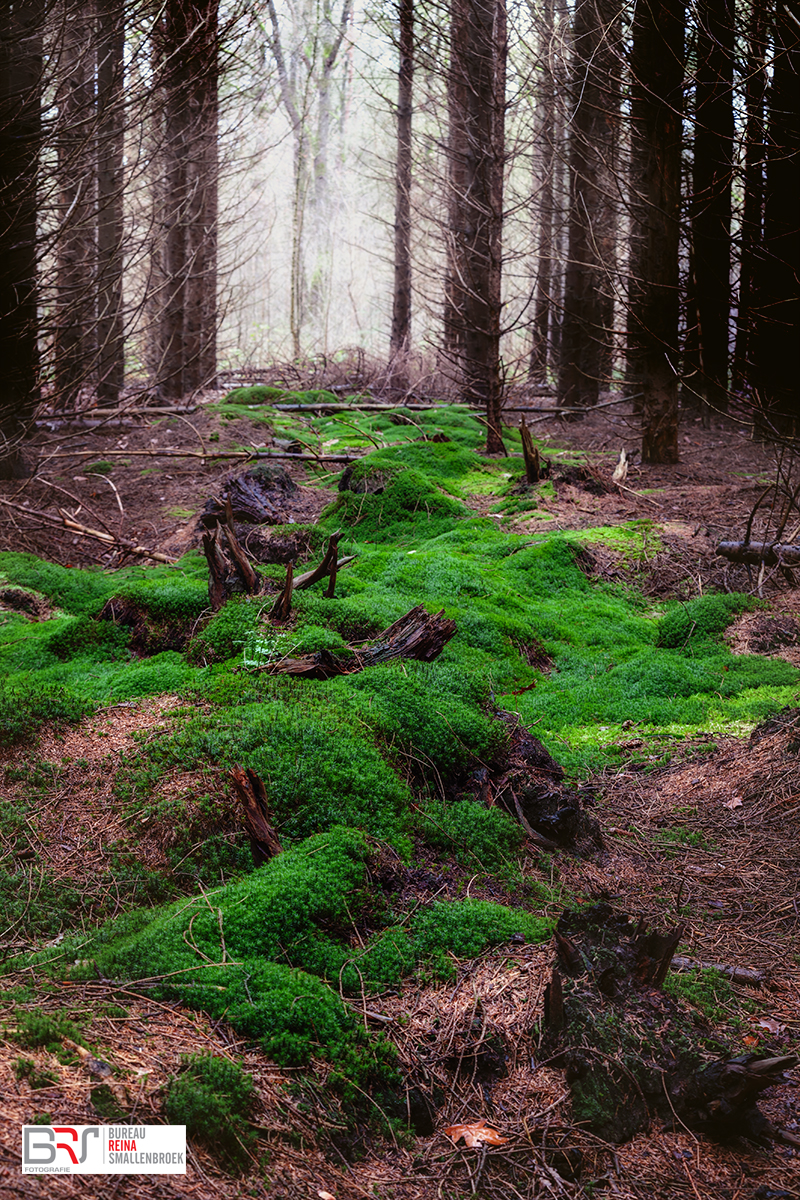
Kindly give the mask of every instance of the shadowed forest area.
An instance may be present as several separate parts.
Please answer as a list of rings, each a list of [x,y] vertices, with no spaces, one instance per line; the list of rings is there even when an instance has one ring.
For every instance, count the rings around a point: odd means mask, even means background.
[[[0,1187],[10,1195],[453,1200],[458,1197],[776,1200],[800,1196],[798,819],[800,790],[800,487],[796,452],[800,14],[793,2],[719,3],[464,0],[379,7],[171,0],[28,0],[0,12],[0,950]],[[22,1175],[21,1125],[187,1125],[186,1175]]]

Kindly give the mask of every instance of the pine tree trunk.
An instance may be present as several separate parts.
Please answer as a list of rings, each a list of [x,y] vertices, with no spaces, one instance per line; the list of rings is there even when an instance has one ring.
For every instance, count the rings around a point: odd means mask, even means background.
[[[411,317],[411,214],[413,78],[414,64],[414,0],[399,0],[399,53],[397,131],[397,155],[395,175],[395,223],[393,307],[390,346],[390,356],[393,361],[402,359],[408,352],[410,345]]]
[[[37,320],[37,178],[41,133],[41,84],[43,61],[43,26],[46,6],[44,0],[30,0],[0,9],[0,362],[0,478],[16,477],[26,472],[20,446],[39,399]]]
[[[97,8],[97,385],[97,399],[111,405],[118,403],[124,380],[124,347],[122,278],[123,274],[123,148],[124,126],[124,55],[125,21],[123,0],[96,0]]]
[[[574,13],[571,83],[569,243],[566,271],[558,389],[559,404],[570,407],[588,407],[597,403],[601,378],[609,369],[614,297],[610,283],[614,268],[615,216],[612,205],[619,105],[618,69],[619,7],[610,0],[579,0]]]
[[[800,220],[797,215],[800,192],[800,96],[797,89],[800,76],[800,5],[794,0],[778,6],[773,19],[774,63],[768,101],[767,146],[767,170],[763,244],[759,266],[758,325],[755,335],[753,380],[765,430],[796,434],[799,414],[797,382],[800,371],[800,343],[797,336],[800,325]]]
[[[505,0],[456,0],[453,6],[454,31],[451,75],[455,75],[449,107],[459,141],[451,141],[451,154],[456,155],[451,176],[451,221],[450,236],[453,270],[448,279],[448,296],[461,346],[461,392],[463,401],[486,409],[488,453],[504,452],[500,427],[500,415],[503,388],[500,359],[500,325],[502,266],[502,218],[504,161],[505,71],[507,44]]]
[[[766,63],[767,16],[764,0],[752,0],[749,19],[745,93],[746,120],[744,158],[744,191],[740,241],[740,259],[736,338],[733,369],[733,389],[743,392],[749,386],[754,304],[756,300],[756,262],[761,242],[764,198],[765,108],[767,86]]]
[[[215,373],[216,339],[217,96],[218,80],[217,0],[167,0],[163,29],[163,57],[165,112],[164,126],[166,233],[164,252],[165,300],[162,316],[162,392],[167,399],[178,399],[206,383]]]
[[[95,307],[93,285],[96,252],[93,214],[96,194],[96,174],[93,160],[95,48],[94,43],[94,3],[76,5],[73,1],[61,7],[62,34],[56,102],[58,111],[56,139],[58,164],[59,222],[56,259],[55,321],[53,351],[55,405],[62,410],[77,407],[80,390],[87,382],[94,364]]]
[[[641,393],[643,461],[655,463],[678,462],[677,426],[678,422],[677,359],[678,344],[679,228],[682,90],[684,57],[683,0],[637,0],[634,14],[631,59],[631,243],[629,273],[626,383],[632,393]]]
[[[698,386],[694,389],[701,395],[706,423],[709,410],[724,412],[728,406],[728,363],[729,353],[731,192],[733,149],[733,48],[735,27],[733,0],[700,0],[697,10],[697,67],[695,81],[695,115],[691,213],[693,294],[697,320]]]
[[[533,339],[529,363],[529,379],[532,384],[547,384],[549,329],[551,305],[551,279],[553,271],[553,221],[555,150],[555,131],[554,24],[554,0],[544,0],[539,36],[538,62],[539,82],[537,93],[536,128],[534,138],[535,155],[534,192],[538,214],[538,235],[536,249],[536,278],[534,294]]]

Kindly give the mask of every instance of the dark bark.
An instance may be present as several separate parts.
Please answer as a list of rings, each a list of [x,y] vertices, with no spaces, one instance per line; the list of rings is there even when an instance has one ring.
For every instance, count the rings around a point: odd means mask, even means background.
[[[678,343],[679,229],[682,96],[684,53],[683,0],[637,0],[634,14],[631,59],[631,238],[627,333],[627,383],[632,393],[641,393],[643,461],[655,463],[678,462],[677,424],[678,420],[677,360]]]
[[[753,324],[753,310],[756,303],[756,264],[762,236],[763,206],[764,201],[765,107],[767,88],[766,58],[767,16],[764,0],[751,0],[746,67],[745,102],[746,120],[744,158],[743,205],[740,239],[740,259],[736,338],[733,369],[733,389],[743,391],[749,387]]]
[[[44,0],[31,0],[0,9],[0,362],[0,477],[15,477],[27,472],[20,446],[39,400],[39,364],[37,330],[37,178],[41,137],[41,88],[42,84]]]
[[[97,26],[97,376],[97,397],[103,403],[118,404],[124,380],[123,277],[123,152],[124,128],[124,50],[125,28],[124,0],[96,0]]]
[[[411,195],[412,173],[412,114],[414,58],[414,0],[399,0],[399,58],[397,124],[397,155],[395,175],[395,227],[393,308],[390,347],[391,359],[396,360],[408,352],[410,345],[411,319]]]
[[[282,852],[282,846],[278,835],[271,822],[268,799],[264,783],[257,773],[252,770],[236,766],[230,773],[230,778],[237,796],[242,806],[244,824],[249,836],[255,865],[260,866]]]
[[[717,547],[717,554],[735,562],[771,566],[779,565],[796,566],[800,565],[800,545],[790,543],[738,541],[723,541]]]
[[[763,239],[758,272],[758,323],[754,339],[753,381],[761,414],[761,423],[765,431],[796,432],[799,415],[797,383],[800,372],[800,343],[797,332],[800,327],[800,207],[797,200],[800,193],[800,3],[796,0],[778,4],[773,19],[773,74],[768,96],[767,165]]]
[[[500,416],[503,388],[500,354],[500,333],[505,102],[507,39],[505,0],[454,0],[452,7],[451,63],[448,104],[451,123],[449,148],[450,262],[446,284],[445,344],[452,358],[460,358],[460,388],[463,402],[484,407],[487,419],[487,452],[504,452]]]
[[[355,673],[370,667],[399,658],[428,662],[437,658],[456,631],[456,622],[444,617],[444,609],[432,616],[420,605],[410,611],[379,635],[371,646],[351,647],[348,655],[336,656],[325,650],[295,659],[282,659],[265,667],[271,673],[318,679],[325,679],[344,674]]]
[[[167,0],[162,27],[162,80],[164,100],[165,210],[166,234],[164,252],[165,294],[161,334],[161,390],[166,399],[177,399],[213,380],[216,367],[216,303],[218,40],[217,0]]]
[[[693,295],[697,329],[697,359],[694,391],[700,396],[707,422],[709,410],[726,411],[728,406],[728,365],[729,353],[731,194],[733,151],[733,60],[735,21],[733,0],[701,0],[696,11],[697,30],[691,218]]]
[[[570,184],[568,254],[566,267],[558,383],[559,404],[584,408],[597,403],[601,379],[610,371],[613,318],[613,295],[611,284],[614,268],[616,223],[613,199],[615,184],[617,133],[620,98],[618,78],[619,6],[611,0],[579,0],[574,13],[570,103],[572,114],[569,139]]]
[[[57,266],[53,352],[55,406],[60,409],[77,408],[81,388],[87,383],[94,364],[95,298],[93,284],[96,255],[94,216],[97,180],[94,161],[95,88],[94,4],[64,4],[60,14],[63,29],[59,66],[60,77],[56,95],[58,113],[56,131],[58,170],[58,219]]]
[[[556,163],[555,125],[556,119],[556,96],[554,32],[554,0],[544,0],[539,35],[539,81],[537,89],[536,131],[534,140],[536,158],[534,183],[537,190],[535,201],[538,218],[538,234],[536,248],[536,277],[534,293],[533,338],[529,366],[529,380],[535,384],[546,384],[549,353],[549,327],[552,301],[551,296],[551,280],[553,273],[554,174]]]

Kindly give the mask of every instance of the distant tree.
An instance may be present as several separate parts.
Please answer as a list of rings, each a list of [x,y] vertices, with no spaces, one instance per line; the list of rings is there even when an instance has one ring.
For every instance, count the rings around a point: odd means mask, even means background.
[[[451,0],[451,58],[448,79],[448,215],[448,267],[445,285],[445,350],[458,371],[462,400],[486,409],[488,453],[504,452],[500,418],[503,384],[500,355],[501,315],[503,192],[505,157],[505,102],[507,35],[505,0]]]
[[[0,363],[0,478],[13,478],[26,472],[21,445],[39,399],[39,369],[37,303],[37,180],[42,130],[41,107],[45,0],[0,5]]]
[[[352,14],[352,0],[344,0],[339,18],[335,20],[331,0],[322,0],[321,12],[301,3],[292,12],[292,25],[288,41],[282,32],[274,0],[266,0],[270,24],[267,40],[276,65],[281,103],[289,120],[293,139],[292,233],[290,291],[290,325],[294,357],[300,357],[303,326],[310,311],[319,316],[327,283],[326,261],[329,253],[329,160],[331,133],[333,73]],[[307,209],[311,207],[314,260],[310,283],[306,274]],[[316,131],[312,126],[316,108]]]
[[[679,220],[681,189],[682,92],[684,76],[684,6],[682,0],[636,0],[633,22],[631,54],[631,162],[630,181],[631,239],[629,269],[626,382],[631,392],[640,396],[642,423],[642,455],[645,462],[670,463],[678,461],[677,425],[678,421]]]

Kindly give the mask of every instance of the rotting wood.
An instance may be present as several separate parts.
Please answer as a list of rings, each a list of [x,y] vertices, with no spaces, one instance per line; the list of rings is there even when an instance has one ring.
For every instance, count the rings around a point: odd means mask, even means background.
[[[724,975],[736,983],[746,984],[755,987],[761,987],[768,978],[766,973],[752,969],[711,962],[706,962],[680,956],[674,956],[670,965],[672,970],[681,972],[693,970],[712,970]]]
[[[636,953],[635,975],[639,982],[660,988],[666,979],[672,960],[685,928],[681,923],[664,936],[655,931],[647,932],[645,919],[641,918],[633,939],[633,947]]]
[[[175,559],[129,540],[103,531],[93,529],[77,521],[62,510],[58,510],[58,516],[39,510],[14,503],[5,499],[0,499],[0,504],[26,516],[46,521],[82,535],[99,541],[123,554],[147,558],[169,565],[174,565]]]
[[[563,990],[559,969],[554,966],[551,973],[551,978],[545,988],[544,995],[544,1027],[550,1032],[555,1034],[564,1026]]]
[[[717,547],[716,553],[730,561],[747,564],[773,566],[800,566],[800,545],[792,543],[781,543],[734,541],[722,541]]]
[[[429,662],[436,658],[456,632],[456,623],[444,615],[444,610],[432,615],[427,612],[422,605],[418,605],[381,633],[370,646],[348,647],[348,653],[336,656],[326,650],[296,658],[286,658],[257,668],[275,674],[283,674],[306,678],[325,679],[344,674],[356,673],[368,667],[400,658]]]
[[[224,515],[218,516],[214,529],[203,531],[202,546],[209,569],[209,603],[214,612],[218,611],[234,593],[242,591],[248,595],[257,595],[264,591],[265,581],[254,569],[239,543],[234,531],[230,501],[226,501]],[[223,552],[219,544],[220,530],[227,544],[230,558]]]
[[[279,622],[287,620],[291,610],[291,600],[293,589],[293,562],[290,560],[287,565],[286,578],[284,586],[281,592],[276,599],[269,614],[271,619]]]
[[[541,480],[543,472],[538,450],[534,445],[523,414],[520,423],[520,431],[526,475],[526,481],[528,485],[537,484]]]
[[[277,833],[270,820],[269,804],[265,786],[259,775],[254,771],[237,765],[230,772],[231,781],[242,806],[245,827],[249,835],[255,864],[259,866],[273,858],[282,852],[282,846]]]

